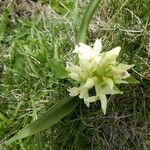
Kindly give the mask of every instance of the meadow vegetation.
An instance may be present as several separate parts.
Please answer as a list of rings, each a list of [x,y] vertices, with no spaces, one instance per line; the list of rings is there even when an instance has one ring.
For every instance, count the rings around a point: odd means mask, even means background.
[[[119,46],[122,48],[119,61],[130,64],[135,64],[134,68],[130,70],[130,74],[141,82],[138,84],[126,84],[120,85],[120,89],[125,93],[121,95],[114,95],[109,98],[108,106],[106,116],[102,112],[100,102],[92,103],[88,109],[82,100],[77,108],[58,123],[50,128],[35,135],[21,140],[16,141],[7,148],[9,150],[30,150],[41,149],[64,150],[145,150],[150,149],[150,63],[149,59],[150,53],[150,2],[147,0],[101,0],[100,4],[91,22],[88,30],[87,43],[92,44],[98,38],[102,38],[104,51],[108,51],[114,47]],[[42,113],[46,112],[49,108],[63,99],[69,96],[67,89],[72,86],[67,80],[61,79],[54,74],[51,65],[51,59],[54,58],[65,65],[67,61],[73,59],[71,52],[74,50],[77,33],[86,6],[89,1],[60,1],[54,0],[53,3],[48,0],[42,0],[38,2],[32,2],[24,1],[23,6],[15,1],[11,1],[7,3],[0,1],[0,93],[0,140],[3,141],[13,136],[18,131],[38,118]]]

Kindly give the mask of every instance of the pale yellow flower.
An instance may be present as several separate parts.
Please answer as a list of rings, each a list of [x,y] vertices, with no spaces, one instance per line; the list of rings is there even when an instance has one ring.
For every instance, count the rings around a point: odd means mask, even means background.
[[[83,43],[81,43],[74,48],[76,49],[72,52],[78,54],[79,61],[79,65],[75,65],[72,63],[68,63],[66,67],[69,73],[69,76],[79,84],[79,87],[74,87],[69,89],[70,95],[71,96],[75,96],[79,95],[80,99],[84,99],[84,103],[89,107],[90,103],[100,100],[101,102],[101,107],[104,114],[106,114],[107,104],[107,94],[119,94],[123,93],[115,86],[115,84],[122,83],[127,83],[124,79],[128,78],[131,75],[126,71],[133,67],[133,65],[128,65],[120,63],[120,64],[116,61],[121,49],[120,47],[113,48],[112,50],[105,52],[102,53],[102,44],[101,39],[97,39],[94,44],[93,48]],[[92,95],[92,93],[89,93],[90,88],[91,89],[94,88],[95,90],[96,95]]]

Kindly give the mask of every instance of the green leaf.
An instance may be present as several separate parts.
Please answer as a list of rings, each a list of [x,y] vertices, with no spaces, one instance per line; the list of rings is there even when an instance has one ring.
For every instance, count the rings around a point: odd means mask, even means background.
[[[91,0],[87,7],[86,8],[84,15],[82,19],[82,20],[78,34],[77,40],[77,44],[80,42],[85,42],[86,38],[86,34],[88,27],[93,15],[94,15],[95,12],[101,0]]]
[[[51,107],[48,112],[47,112],[40,117],[29,125],[21,130],[14,136],[8,140],[3,142],[1,146],[0,144],[0,150],[3,145],[9,145],[13,142],[17,140],[25,138],[35,134],[48,128],[52,126],[58,122],[64,117],[68,114],[73,111],[78,104],[79,102],[79,100],[74,97],[75,98],[68,98],[67,100],[63,100]]]
[[[115,92],[115,94],[123,94],[123,92],[119,90],[117,86],[115,85],[114,84],[113,89]]]
[[[54,59],[51,59],[49,63],[50,63],[50,67],[52,72],[54,75],[55,76],[60,79],[63,79],[68,78],[68,73],[64,65],[60,62]]]
[[[134,77],[131,76],[125,79],[124,80],[129,83],[133,83],[136,84],[141,83],[139,81],[134,78]]]

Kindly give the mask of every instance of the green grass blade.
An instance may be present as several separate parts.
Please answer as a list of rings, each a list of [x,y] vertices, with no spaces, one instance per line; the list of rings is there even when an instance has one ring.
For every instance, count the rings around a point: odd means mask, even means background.
[[[88,27],[93,15],[94,15],[95,12],[101,0],[91,0],[86,9],[82,20],[78,34],[76,43],[78,44],[80,42],[85,42],[86,38],[86,32]]]
[[[10,122],[12,121],[7,118],[0,112],[0,120],[2,120],[8,124],[12,123]]]
[[[0,20],[1,20],[0,23],[0,40],[2,40],[3,36],[3,35],[5,32],[7,28],[8,22],[9,13],[7,9],[6,8],[3,12],[3,13]]]
[[[3,142],[2,145],[9,145],[13,142],[17,140],[25,138],[35,134],[48,128],[54,125],[55,124],[72,111],[73,111],[76,106],[77,106],[79,102],[80,101],[75,99],[77,98],[68,98],[67,100],[63,100],[56,104],[52,107],[51,106],[50,110],[36,120],[32,123],[18,132],[17,134],[8,140]]]

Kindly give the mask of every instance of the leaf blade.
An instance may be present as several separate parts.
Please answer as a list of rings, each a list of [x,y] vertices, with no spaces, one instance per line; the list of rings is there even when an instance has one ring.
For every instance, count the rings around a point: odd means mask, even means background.
[[[77,38],[76,44],[79,44],[81,42],[85,42],[86,38],[86,35],[89,24],[92,18],[92,17],[96,11],[97,7],[98,7],[100,2],[102,1],[100,0],[91,0],[86,8],[86,9],[83,16],[81,24],[79,30]]]
[[[58,103],[51,107],[49,111],[48,112],[44,114],[36,120],[21,130],[14,136],[8,140],[3,142],[2,145],[9,145],[13,142],[17,140],[25,138],[35,134],[48,128],[54,125],[55,124],[72,111],[73,111],[78,104],[79,102],[79,100],[77,100],[74,98],[69,98],[66,100],[64,100]]]
[[[51,70],[54,75],[55,76],[60,79],[63,79],[68,78],[68,73],[64,65],[58,61],[54,59],[50,59],[49,61]]]
[[[127,77],[129,78],[124,79],[126,82],[136,84],[140,83],[138,80],[131,76]]]

